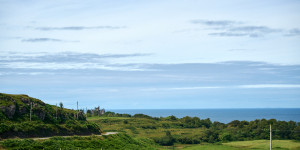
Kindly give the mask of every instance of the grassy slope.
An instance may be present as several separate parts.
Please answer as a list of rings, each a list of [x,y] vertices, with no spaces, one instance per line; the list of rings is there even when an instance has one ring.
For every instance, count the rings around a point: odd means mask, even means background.
[[[129,135],[137,137],[150,138],[160,137],[165,135],[165,131],[171,131],[173,136],[196,135],[202,134],[205,129],[201,128],[163,128],[162,125],[163,123],[172,124],[175,122],[166,120],[162,121],[157,121],[149,119],[141,118],[135,118],[113,117],[91,117],[86,119],[90,121],[98,123],[104,131],[108,132],[109,131],[113,131],[124,132]],[[254,141],[241,141],[225,143],[221,145],[207,144],[188,145],[178,144],[174,146],[178,149],[182,149],[183,148],[188,150],[205,149],[209,150],[213,149],[218,150],[224,150],[247,149],[269,149],[269,145],[268,140],[256,140]],[[273,140],[273,149],[294,149],[292,150],[300,149],[300,142],[289,140]],[[140,127],[150,125],[156,128],[154,129],[144,129]],[[124,122],[125,119],[128,123],[126,125]]]
[[[188,146],[185,148],[183,149],[186,150],[197,150],[201,149],[202,150],[238,150],[241,148],[230,147],[232,146],[220,145],[211,145],[213,144],[202,145],[198,144],[200,145],[194,145]]]
[[[2,146],[7,149],[43,149],[47,150],[60,149],[60,148],[65,149],[79,149],[83,150],[86,149],[95,150],[106,149],[104,150],[113,149],[138,150],[141,149],[157,149],[155,143],[149,140],[145,139],[133,138],[125,134],[118,134],[114,135],[111,135],[98,137],[94,136],[86,137],[77,137],[79,136],[70,137],[64,138],[66,137],[53,137],[48,140],[34,140],[30,139],[16,140],[6,140],[2,142],[1,143]]]
[[[212,145],[214,144],[206,145],[199,145],[189,146],[183,149],[186,150],[196,150],[201,149],[206,150],[237,150],[239,149],[244,150],[251,149],[262,150],[266,150],[270,149],[268,140],[256,140],[252,141],[240,141],[234,142],[224,143],[221,145]],[[300,142],[289,140],[275,140],[274,139],[272,148],[275,150],[282,150],[286,149],[293,150],[299,150],[300,148]]]
[[[80,112],[77,119],[74,115],[78,113],[77,111],[64,108],[59,108],[53,105],[49,105],[38,99],[33,98],[26,95],[17,95],[0,93],[0,138],[23,137],[38,137],[58,135],[72,135],[77,134],[81,135],[84,134],[86,135],[94,133],[95,134],[100,134],[100,129],[98,125],[87,122],[85,117]],[[33,102],[32,117],[32,121],[29,121],[30,103]],[[15,111],[8,112],[7,109],[14,107]],[[11,112],[15,112],[14,115],[10,116]],[[56,109],[57,111],[57,120],[56,117]]]
[[[164,136],[166,131],[170,131],[171,132],[173,136],[192,135],[201,135],[204,129],[200,128],[173,128],[172,129],[172,124],[176,123],[173,121],[158,121],[160,122],[151,119],[139,118],[114,117],[90,117],[86,120],[93,122],[98,123],[103,131],[105,132],[114,131],[120,132],[124,132],[130,135],[134,136],[150,138],[160,137]],[[163,127],[162,124],[170,124],[171,126],[169,127]],[[125,119],[128,123],[126,125],[124,122]]]
[[[224,143],[224,145],[241,148],[256,149],[268,149],[270,148],[269,145],[270,144],[268,140],[256,140],[252,141],[239,141],[227,143]],[[275,149],[280,149],[278,148],[285,149],[300,149],[300,142],[289,140],[273,140],[272,144],[273,144],[272,148]]]
[[[114,131],[125,132],[126,134],[103,136],[105,137],[89,137],[53,138],[49,140],[29,141],[23,141],[14,140],[10,143],[14,143],[16,145],[11,145],[11,148],[6,144],[6,148],[12,149],[18,149],[18,147],[31,146],[41,148],[50,149],[62,147],[69,147],[75,149],[79,148],[82,149],[100,149],[100,145],[105,149],[173,149],[173,146],[167,147],[159,146],[149,139],[150,138],[164,136],[166,131],[171,131],[172,135],[176,136],[193,135],[200,134],[206,129],[198,128],[194,129],[178,128],[163,128],[161,123],[167,123],[171,124],[175,121],[156,121],[151,119],[139,118],[108,117],[92,117],[87,120],[100,124],[104,131]],[[197,150],[200,149],[207,150],[222,150],[253,149],[264,150],[269,149],[269,140],[256,140],[254,141],[246,141],[230,142],[217,145],[204,143],[200,144],[176,144],[174,148],[177,149]],[[300,141],[284,140],[273,140],[273,149],[288,149],[295,150],[300,149]],[[141,127],[149,127],[153,129],[144,129]],[[128,121],[125,123],[124,121]]]
[[[58,113],[58,121],[61,121],[62,117],[68,117],[68,119],[74,119],[74,114],[77,114],[77,111],[68,109],[66,108],[60,108],[53,105],[51,105],[47,104],[40,100],[23,94],[15,95],[17,94],[10,94],[0,93],[0,106],[4,107],[2,106],[8,107],[13,105],[17,107],[15,113],[12,118],[7,117],[6,119],[10,121],[20,122],[23,121],[28,121],[29,119],[30,105],[31,101],[33,103],[32,114],[32,119],[35,120],[40,120],[44,122],[51,123],[56,122],[55,115],[57,109]],[[44,120],[38,117],[37,114],[38,114],[43,112],[44,116]],[[69,114],[69,116],[65,116],[65,114]],[[86,118],[82,118],[83,121]],[[3,114],[5,114],[4,111]]]

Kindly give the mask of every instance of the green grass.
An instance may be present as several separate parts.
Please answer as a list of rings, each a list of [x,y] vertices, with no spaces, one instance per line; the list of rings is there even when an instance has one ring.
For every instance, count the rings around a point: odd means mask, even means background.
[[[268,140],[255,140],[253,141],[238,141],[234,142],[224,143],[222,145],[206,144],[202,144],[185,146],[183,149],[184,150],[199,150],[197,149],[206,150],[247,150],[251,149],[260,150],[269,150],[270,148],[269,146],[270,144]],[[274,140],[273,143],[273,147],[272,145],[273,150],[300,150],[300,143],[299,141],[285,140]]]
[[[203,150],[238,150],[241,148],[237,148],[229,146],[223,145],[218,145],[209,144],[205,145],[202,145],[188,146],[182,150],[200,150],[198,149]]]
[[[146,138],[155,138],[164,136],[166,131],[170,131],[171,132],[173,136],[190,136],[199,135],[203,134],[204,129],[202,128],[180,128],[172,126],[172,124],[177,123],[173,121],[161,120],[163,121],[158,121],[150,119],[143,118],[115,117],[88,117],[87,120],[91,122],[94,122],[100,125],[101,130],[105,132],[115,131],[119,132],[123,132],[129,135],[134,136]],[[171,126],[169,127],[164,127],[163,124],[167,124]],[[124,124],[124,120],[125,120],[129,123]]]
[[[64,146],[70,146],[74,149],[98,149],[97,144],[107,148],[116,149],[168,149],[199,150],[197,149],[206,150],[246,150],[248,149],[265,150],[269,149],[269,140],[240,141],[224,143],[217,142],[216,144],[210,144],[206,143],[205,138],[210,138],[205,136],[206,132],[210,129],[204,127],[196,128],[187,128],[180,125],[180,120],[168,120],[163,118],[158,120],[151,118],[120,117],[119,117],[89,117],[87,120],[99,125],[104,132],[115,131],[120,132],[120,134],[101,137],[93,137],[55,138],[49,140],[33,141],[14,141],[6,143],[6,147],[9,149],[17,149],[23,146],[29,146],[48,149],[45,147],[49,146],[53,149],[57,148],[57,145]],[[273,149],[276,150],[296,150],[300,150],[300,141],[284,140],[273,140]],[[154,142],[158,138],[166,137],[166,131],[170,131],[172,135],[177,141],[174,146],[161,146]],[[202,139],[199,144],[181,144],[179,139],[186,138],[193,139]],[[9,147],[8,144],[15,144],[15,146]],[[4,147],[5,145],[2,141],[2,147]],[[211,136],[213,133],[209,133]]]
[[[257,149],[270,149],[270,145],[269,140],[256,140],[252,141],[239,141],[227,143],[224,143],[224,145],[240,148]],[[273,140],[272,144],[272,148],[275,149],[290,149],[294,150],[298,149],[300,150],[300,143],[299,141],[285,140]]]
[[[41,140],[25,139],[19,140],[15,139],[11,140],[11,139],[1,142],[1,146],[9,150],[30,150],[36,150],[40,149],[49,150],[59,149],[66,150],[78,150],[76,149],[85,150],[98,150],[102,149],[107,150],[121,149],[128,150],[136,150],[145,149],[149,150],[153,149],[157,149],[158,146],[150,140],[138,138],[134,138],[125,134],[115,134],[117,135],[100,136],[102,137],[97,136],[81,137],[77,136],[69,137],[53,137],[48,140]]]
[[[203,128],[187,128],[178,126],[179,121],[160,119],[162,120],[157,120],[144,118],[124,117],[91,117],[87,119],[100,125],[102,130],[105,132],[113,131],[122,132],[134,137],[153,139],[158,138],[165,136],[166,131],[170,131],[173,137],[177,138],[186,137],[203,138],[204,134],[209,129]],[[265,149],[269,149],[269,140],[254,140],[252,141],[240,141],[234,142],[224,143],[220,145],[210,144],[203,144],[204,142],[200,142],[201,144],[181,144],[179,143],[175,144],[176,149],[204,149],[229,150],[234,149],[232,150],[239,149],[259,149],[263,150]],[[300,142],[289,140],[273,140],[273,150],[280,149],[289,149],[293,150],[300,149]],[[164,124],[168,124],[167,128]]]

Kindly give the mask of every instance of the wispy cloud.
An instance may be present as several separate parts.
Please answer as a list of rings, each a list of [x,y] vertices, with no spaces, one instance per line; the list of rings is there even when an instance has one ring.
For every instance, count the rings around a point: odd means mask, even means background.
[[[269,33],[281,31],[277,29],[273,29],[266,26],[240,26],[238,27],[233,27],[228,29],[229,31],[238,32],[254,32]]]
[[[239,33],[225,32],[219,32],[217,33],[209,33],[209,35],[215,36],[230,37],[236,37],[243,36],[247,36],[249,35],[247,34],[243,33]],[[258,35],[254,34],[252,34],[248,36],[252,36],[255,37]]]
[[[39,69],[47,69],[51,70],[56,69],[97,69],[108,70],[129,71],[142,71],[144,70],[141,65],[133,64],[120,64],[112,63],[111,61],[116,59],[137,57],[150,56],[151,54],[136,53],[122,54],[107,54],[85,53],[64,52],[60,53],[33,53],[29,54],[11,53],[2,54],[2,59],[0,59],[0,67],[7,68],[16,68]]]
[[[193,90],[208,89],[214,89],[225,88],[221,86],[196,86],[194,87],[175,87],[159,88],[144,88],[140,90],[143,91],[170,91],[185,90]]]
[[[211,28],[208,29],[213,31],[207,35],[209,35],[213,36],[232,37],[251,37],[253,38],[265,36],[265,35],[273,33],[278,33],[282,31],[281,29],[275,29],[270,27],[264,26],[249,25],[243,22],[227,20],[192,20],[191,23],[194,24],[200,24]]]
[[[34,27],[35,30],[47,31],[60,30],[71,30],[76,31],[81,30],[85,30],[100,29],[106,29],[110,30],[119,29],[126,28],[126,26],[66,26],[64,27]]]
[[[209,26],[228,26],[236,24],[240,24],[240,22],[233,21],[229,20],[203,20],[199,19],[197,20],[191,20],[191,23],[196,24],[201,24]]]
[[[300,84],[257,84],[253,85],[242,85],[236,87],[240,88],[300,88]]]
[[[300,36],[300,29],[296,28],[289,30],[287,34],[284,35],[288,36]]]
[[[65,41],[60,39],[46,38],[26,38],[28,39],[23,39],[20,41],[25,42],[65,42]]]
[[[153,54],[141,53],[119,54],[106,54],[86,53],[66,52],[62,52],[60,53],[41,53],[35,54],[35,53],[27,55],[20,55],[16,53],[7,54],[4,58],[0,60],[0,62],[38,62],[36,63],[42,62],[55,63],[74,62],[97,62],[107,58],[123,58],[134,57],[149,56]]]
[[[300,88],[300,84],[256,84],[254,85],[238,85],[220,86],[202,86],[184,87],[175,87],[157,88],[144,88],[140,90],[143,91],[150,91],[148,92],[155,91],[171,91],[188,90],[195,90],[214,89],[253,89],[270,88]]]

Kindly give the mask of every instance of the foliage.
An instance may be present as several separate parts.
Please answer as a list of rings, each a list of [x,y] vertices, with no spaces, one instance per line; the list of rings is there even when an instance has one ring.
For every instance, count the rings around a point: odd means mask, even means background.
[[[29,115],[31,106],[32,103],[32,120],[36,121],[40,121],[53,124],[66,122],[68,120],[76,120],[74,119],[82,120],[86,120],[85,116],[84,116],[81,111],[80,113],[77,111],[64,108],[62,102],[60,102],[60,107],[58,107],[54,105],[50,105],[43,102],[41,100],[30,97],[27,95],[17,95],[0,93],[0,120],[1,122],[6,120],[18,122],[25,121],[29,121],[30,119]],[[81,116],[77,117],[77,115],[78,114]],[[11,109],[14,108],[16,109]],[[14,116],[9,116],[12,115]]]
[[[47,150],[60,149],[60,148],[65,149],[82,149],[80,150],[87,149],[100,149],[107,149],[105,150],[114,149],[136,150],[141,149],[156,149],[152,146],[154,145],[155,147],[155,144],[148,140],[137,139],[132,137],[125,134],[118,134],[114,135],[104,136],[98,137],[100,136],[80,137],[76,136],[72,137],[55,137],[51,138],[48,140],[38,140],[40,141],[30,139],[20,140],[5,140],[2,144],[3,147],[9,149],[16,149],[20,150],[25,149],[43,149]]]
[[[259,119],[252,121],[241,121],[235,120],[226,124],[215,121],[211,123],[210,119],[200,119],[196,117],[188,117],[178,118],[170,116],[163,118],[155,119],[150,116],[141,114],[137,114],[131,117],[102,117],[92,118],[92,121],[100,125],[104,131],[112,131],[125,132],[130,135],[149,138],[162,145],[170,145],[170,141],[174,141],[173,143],[189,144],[210,143],[214,143],[236,141],[240,141],[262,139],[269,139],[269,125],[272,124],[273,134],[273,139],[289,139],[300,140],[300,124],[293,121],[285,122],[287,121],[280,121],[273,119],[268,120],[264,119]],[[172,133],[172,139],[164,134],[167,130]]]
[[[223,145],[232,147],[233,148],[244,149],[242,148],[253,149],[269,149],[269,140],[255,140],[251,141],[239,141],[233,142],[223,143]],[[285,140],[273,140],[272,145],[273,148],[276,149],[300,149],[300,143],[299,141]]]
[[[154,118],[150,116],[143,114],[136,114],[132,117],[136,118],[140,118],[153,119],[157,119],[159,118]]]
[[[166,131],[166,135],[162,137],[158,138],[155,138],[154,141],[159,144],[163,146],[170,146],[174,144],[175,140],[176,139],[172,137],[174,136],[172,136],[170,131]]]
[[[79,121],[73,120],[71,121],[67,121],[67,123],[65,124],[50,124],[44,123],[40,121],[28,121],[16,123],[17,122],[6,122],[0,123],[0,137],[3,138],[16,137],[14,136],[21,137],[41,137],[59,135],[68,135],[81,134],[85,134],[85,135],[94,133],[95,134],[100,134],[101,132],[99,125],[90,122],[84,121]]]
[[[21,137],[38,137],[58,135],[63,135],[86,134],[84,135],[93,134],[100,134],[101,130],[99,124],[87,122],[85,117],[82,113],[77,111],[64,108],[61,102],[59,107],[51,105],[45,103],[40,100],[30,97],[26,95],[18,95],[6,94],[0,93],[0,138]],[[32,105],[32,109],[31,122],[30,119],[30,114],[31,104]]]

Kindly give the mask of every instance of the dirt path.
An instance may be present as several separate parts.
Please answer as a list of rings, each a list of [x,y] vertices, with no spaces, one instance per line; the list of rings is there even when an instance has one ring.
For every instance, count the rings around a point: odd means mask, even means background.
[[[94,136],[110,135],[114,134],[118,134],[118,132],[106,132],[100,135],[93,135]],[[52,137],[42,137],[40,138],[31,138],[29,139],[38,140],[43,140],[51,138]],[[85,136],[76,135],[82,137],[86,137],[93,136],[91,135],[83,135]],[[71,136],[58,136],[61,137],[73,137]]]

